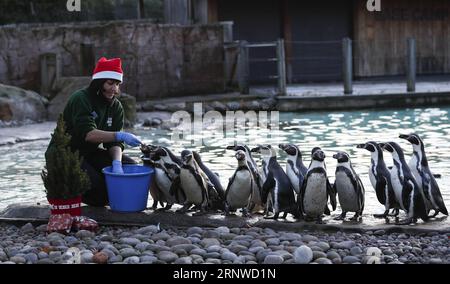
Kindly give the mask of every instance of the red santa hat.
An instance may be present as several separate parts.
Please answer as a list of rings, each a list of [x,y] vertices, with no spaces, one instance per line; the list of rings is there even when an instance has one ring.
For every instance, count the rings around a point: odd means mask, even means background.
[[[121,59],[119,58],[106,59],[105,57],[101,57],[98,61],[93,73],[92,79],[113,79],[122,82],[123,76],[123,71],[121,65]]]

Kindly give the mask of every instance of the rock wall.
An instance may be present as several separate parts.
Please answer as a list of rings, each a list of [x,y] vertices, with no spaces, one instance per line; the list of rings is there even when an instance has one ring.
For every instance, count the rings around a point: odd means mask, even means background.
[[[121,90],[136,97],[140,101],[150,98],[220,92],[224,90],[223,39],[223,27],[219,25],[186,26],[154,24],[148,21],[137,21],[90,22],[63,24],[29,24],[9,25],[0,27],[0,79],[1,83],[38,91],[40,87],[40,55],[46,53],[57,53],[61,56],[62,76],[80,76],[82,72],[81,45],[92,45],[95,59],[102,57],[121,57],[123,61],[124,79]]]

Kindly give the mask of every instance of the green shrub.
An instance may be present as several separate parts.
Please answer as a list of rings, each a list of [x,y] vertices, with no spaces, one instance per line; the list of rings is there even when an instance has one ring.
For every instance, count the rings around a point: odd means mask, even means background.
[[[46,165],[41,174],[42,179],[46,190],[45,190],[48,199],[70,199],[81,195],[90,188],[90,181],[86,172],[81,169],[82,159],[79,155],[78,151],[72,152],[70,148],[70,142],[71,136],[66,131],[65,124],[62,115],[60,115],[54,132],[52,135],[54,146],[53,150],[48,151],[46,159]]]

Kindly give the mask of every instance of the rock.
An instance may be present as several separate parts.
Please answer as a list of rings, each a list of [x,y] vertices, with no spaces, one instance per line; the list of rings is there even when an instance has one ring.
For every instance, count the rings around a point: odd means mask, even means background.
[[[152,255],[141,255],[139,258],[139,263],[142,263],[151,264],[158,260],[157,257],[156,257]]]
[[[119,243],[124,244],[126,244],[134,247],[135,246],[141,242],[139,239],[135,238],[121,238],[119,241]]]
[[[376,230],[373,234],[377,236],[381,236],[386,234],[385,230]]]
[[[121,255],[117,255],[112,257],[111,256],[108,260],[108,263],[116,263],[121,262],[123,261],[123,257]]]
[[[330,245],[328,243],[324,242],[317,242],[315,245],[321,248],[323,252],[324,251],[325,252],[329,250],[330,249]]]
[[[269,254],[264,259],[263,263],[266,264],[281,264],[285,261],[284,260],[281,256],[277,255]]]
[[[125,259],[132,256],[138,256],[139,254],[135,249],[131,248],[124,248],[120,250],[120,255]]]
[[[268,246],[273,245],[279,245],[280,241],[280,239],[276,238],[268,238],[270,239],[266,239],[265,242]]]
[[[104,252],[98,252],[93,255],[92,262],[99,264],[106,264],[108,262],[109,256]]]
[[[20,256],[14,256],[10,258],[10,262],[11,261],[17,264],[24,264],[26,263],[26,259],[24,257]]]
[[[430,264],[441,264],[444,262],[439,258],[431,258],[429,261]]]
[[[158,259],[159,259],[168,263],[170,263],[178,259],[178,255],[172,252],[168,251],[162,251],[157,254]]]
[[[131,256],[126,258],[122,261],[126,264],[139,264],[140,262],[140,258],[136,256]]]
[[[230,229],[228,227],[222,226],[221,227],[217,227],[214,231],[215,231],[221,235],[230,233]]]
[[[192,244],[192,241],[188,239],[183,237],[176,236],[171,238],[166,241],[166,245],[170,247],[183,244]]]
[[[174,263],[177,264],[192,264],[192,260],[191,257],[187,256],[188,257],[183,257],[176,259]]]
[[[359,247],[355,246],[356,247],[352,247],[350,250],[351,255],[356,256],[362,254],[362,249]]]
[[[234,261],[238,258],[236,254],[231,252],[224,252],[221,257],[223,260],[227,260]]]
[[[26,263],[29,264],[33,264],[37,263],[38,259],[39,259],[37,254],[35,253],[28,253],[23,257],[26,259]]]
[[[54,261],[50,260],[52,259],[46,258],[42,258],[44,259],[39,259],[37,262],[37,264],[54,264]]]
[[[336,243],[332,245],[334,247],[332,248],[341,249],[347,249],[349,250],[357,244],[353,241],[341,241],[343,242]]]
[[[202,240],[201,240],[200,244],[204,247],[206,248],[210,246],[216,245],[220,246],[220,241],[214,238],[206,238]]]
[[[327,256],[324,252],[318,251],[314,251],[313,249],[313,258],[314,260],[320,258],[326,258]]]
[[[34,228],[32,224],[30,223],[25,224],[24,226],[22,226],[20,230],[24,233],[27,233],[34,232],[35,229]]]
[[[350,264],[354,263],[359,262],[359,258],[355,256],[345,256],[342,261],[344,263]]]
[[[240,110],[241,106],[239,102],[228,102],[226,105],[228,110],[233,111],[235,111]]]
[[[308,247],[304,245],[295,250],[294,253],[294,259],[295,263],[300,264],[307,264],[311,262],[313,258],[313,254],[312,250]]]
[[[328,253],[327,251],[327,258],[331,260],[332,260],[336,258],[342,259],[341,258],[340,256],[337,252],[333,251],[329,251]]]
[[[94,233],[90,231],[85,230],[81,230],[79,231],[74,235],[78,238],[82,239],[89,238],[93,238],[95,237],[95,233]]]
[[[45,120],[47,117],[47,111],[45,106],[48,102],[47,100],[35,92],[8,85],[0,84],[0,121],[19,121],[17,122],[34,121],[39,122]]]
[[[296,233],[284,233],[279,237],[280,241],[289,240],[287,241],[301,240],[302,238],[302,236],[300,234]]]
[[[334,263],[330,260],[326,258],[320,258],[316,259],[313,261],[319,264],[332,264]]]
[[[154,225],[150,225],[150,226],[143,227],[136,230],[136,233],[141,234],[147,235],[151,234],[155,234],[159,232],[159,228],[158,227]]]
[[[317,243],[318,239],[318,238],[314,236],[310,235],[303,235],[301,238],[303,242],[310,243],[308,242],[316,241]]]

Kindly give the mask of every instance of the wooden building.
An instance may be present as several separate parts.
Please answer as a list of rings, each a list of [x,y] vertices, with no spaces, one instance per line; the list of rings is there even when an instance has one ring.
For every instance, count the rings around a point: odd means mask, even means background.
[[[417,53],[417,74],[450,74],[450,0],[379,0],[381,4],[381,11],[368,11],[367,0],[316,0],[312,1],[282,0],[185,0],[191,4],[190,8],[195,23],[214,23],[222,21],[233,21],[233,35],[235,40],[245,40],[249,42],[261,42],[274,41],[280,38],[285,39],[285,47],[288,81],[293,82],[324,81],[337,81],[342,79],[342,39],[347,37],[353,40],[353,75],[357,78],[363,77],[405,75],[406,42],[409,37],[416,39]],[[276,64],[272,62],[261,62],[257,59],[274,57],[274,50],[267,48],[250,50],[250,60],[254,59],[249,67],[252,81],[270,81],[269,76],[276,74]]]

